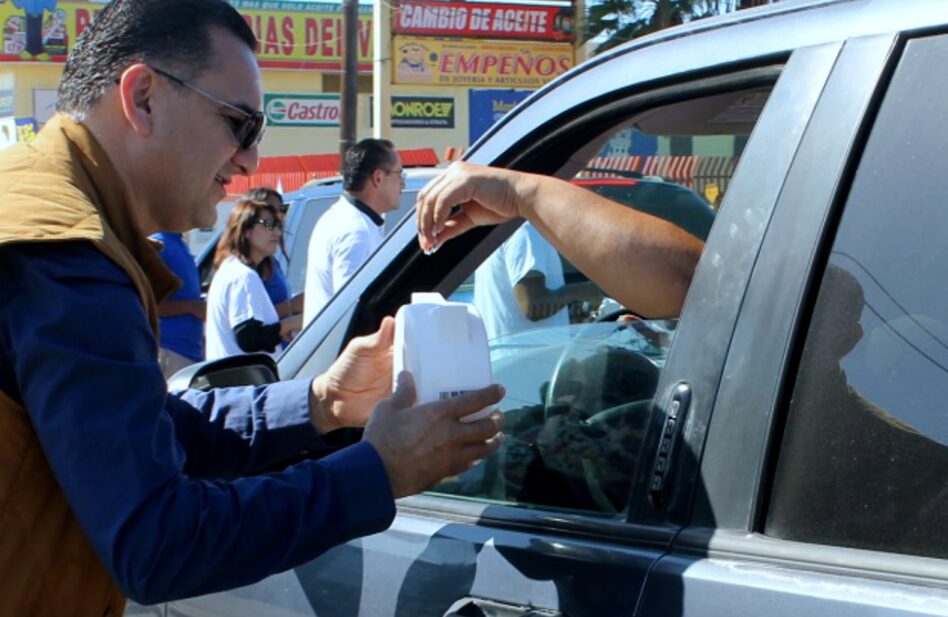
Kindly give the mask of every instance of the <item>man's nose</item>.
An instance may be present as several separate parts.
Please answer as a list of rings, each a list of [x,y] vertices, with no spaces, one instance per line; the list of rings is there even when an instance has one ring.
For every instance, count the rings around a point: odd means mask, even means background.
[[[255,144],[252,148],[246,149],[238,147],[235,153],[232,157],[232,162],[240,168],[241,175],[249,176],[256,172],[259,166],[259,146]]]

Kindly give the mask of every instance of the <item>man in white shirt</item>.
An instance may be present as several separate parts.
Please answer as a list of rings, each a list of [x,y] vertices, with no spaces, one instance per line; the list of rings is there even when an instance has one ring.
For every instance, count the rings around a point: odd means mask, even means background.
[[[602,298],[601,292],[591,281],[566,285],[559,253],[545,240],[531,223],[526,222],[475,271],[474,303],[482,317],[490,341],[505,335],[528,330],[569,325],[568,305],[574,302],[586,302],[597,306]]]
[[[345,191],[338,201],[319,219],[309,240],[304,309],[304,325],[309,323],[368,258],[380,244],[383,236],[383,214],[398,208],[401,191],[404,187],[404,174],[402,164],[392,142],[378,139],[363,139],[346,153],[343,173]]]

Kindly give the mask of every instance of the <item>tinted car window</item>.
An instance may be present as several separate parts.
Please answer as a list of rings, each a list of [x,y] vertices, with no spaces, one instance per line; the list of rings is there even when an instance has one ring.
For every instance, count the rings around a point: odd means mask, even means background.
[[[784,539],[946,558],[948,554],[948,387],[948,292],[945,285],[948,260],[948,217],[945,210],[948,179],[942,168],[948,156],[948,122],[941,103],[948,94],[948,78],[941,68],[948,53],[948,39],[941,37],[910,42],[883,103],[852,186],[819,289],[789,407],[765,532]]]
[[[470,471],[436,486],[434,492],[500,503],[616,516],[627,508],[635,478],[647,472],[652,457],[647,455],[646,433],[651,415],[651,402],[675,336],[677,320],[640,320],[611,298],[604,298],[583,275],[577,272],[526,223],[479,266],[472,279],[452,296],[454,300],[474,302],[485,319],[489,336],[494,380],[504,385],[508,394],[500,406],[505,411],[507,440],[497,453]],[[711,122],[709,107],[717,112],[742,102],[743,126],[749,133],[769,93],[767,89],[714,95],[714,105],[705,105],[708,99],[696,99],[641,112],[580,148],[572,157],[567,180],[625,205],[665,219],[704,240],[713,222],[716,211],[695,189],[695,178],[672,180],[633,169],[607,171],[597,167],[600,154],[617,134],[644,136],[667,153],[673,136],[694,151],[711,151],[723,158],[738,157],[735,144],[742,133],[733,125]],[[575,289],[575,300],[565,305],[535,307],[523,300],[525,280],[539,275],[547,289]],[[714,180],[716,204],[731,171]],[[751,114],[746,113],[748,97],[758,103]]]

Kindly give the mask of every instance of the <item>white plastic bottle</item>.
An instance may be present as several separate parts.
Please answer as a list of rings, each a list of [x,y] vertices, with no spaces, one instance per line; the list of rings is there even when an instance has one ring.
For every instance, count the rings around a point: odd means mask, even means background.
[[[485,327],[475,307],[471,304],[447,301],[438,293],[413,293],[411,304],[403,305],[396,314],[393,357],[393,378],[403,370],[410,372],[414,380],[419,404],[450,398],[469,391],[486,387],[492,383],[489,351]],[[461,421],[471,421],[486,417],[493,409],[489,407],[464,417]]]

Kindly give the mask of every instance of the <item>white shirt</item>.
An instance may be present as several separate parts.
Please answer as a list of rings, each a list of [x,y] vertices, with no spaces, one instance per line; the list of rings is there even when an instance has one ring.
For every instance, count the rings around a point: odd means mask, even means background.
[[[279,317],[269,297],[258,273],[232,255],[224,261],[214,276],[207,296],[206,349],[206,358],[210,360],[246,353],[238,346],[234,333],[234,327],[251,319],[255,319],[267,325],[279,322]]]
[[[473,301],[483,320],[490,341],[505,335],[527,330],[569,325],[569,316],[565,308],[553,315],[535,322],[528,319],[521,312],[514,293],[514,288],[530,271],[537,271],[545,276],[547,289],[561,288],[565,282],[559,254],[539,233],[530,223],[525,223],[484,262],[478,268],[475,273]]]
[[[310,323],[329,301],[380,245],[383,237],[382,226],[375,223],[369,216],[358,209],[346,196],[342,196],[319,219],[309,240],[304,305],[304,325]]]

